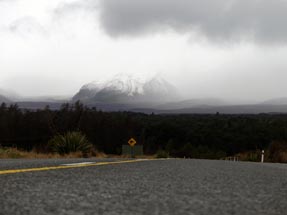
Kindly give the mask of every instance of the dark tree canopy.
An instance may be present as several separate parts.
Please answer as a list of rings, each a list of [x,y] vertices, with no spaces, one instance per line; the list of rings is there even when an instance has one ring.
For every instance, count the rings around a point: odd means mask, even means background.
[[[35,150],[43,152],[47,151],[47,143],[54,135],[61,134],[70,131],[79,131],[86,135],[90,141],[98,150],[111,154],[117,154],[121,153],[121,146],[126,143],[130,137],[135,137],[138,143],[143,145],[145,154],[152,154],[160,150],[168,151],[171,156],[185,156],[199,158],[219,158],[250,150],[266,149],[273,140],[287,140],[287,115],[279,114],[239,115],[224,115],[220,114],[198,115],[193,114],[183,115],[148,115],[140,113],[124,112],[105,112],[99,111],[95,108],[87,108],[78,102],[72,105],[70,104],[63,104],[61,110],[50,110],[48,107],[42,110],[33,111],[20,109],[15,105],[8,106],[3,103],[0,107],[0,145],[9,147],[11,146],[26,150]]]

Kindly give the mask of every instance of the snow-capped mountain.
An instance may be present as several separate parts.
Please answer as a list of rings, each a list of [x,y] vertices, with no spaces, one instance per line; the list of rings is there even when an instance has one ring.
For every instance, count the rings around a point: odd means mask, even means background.
[[[143,103],[141,102],[150,103],[159,103],[171,101],[178,99],[178,94],[176,88],[161,77],[157,76],[147,80],[132,75],[120,74],[111,79],[104,81],[93,82],[83,86],[77,94],[73,97],[73,101],[81,100],[80,101],[89,103],[94,102],[117,103]]]

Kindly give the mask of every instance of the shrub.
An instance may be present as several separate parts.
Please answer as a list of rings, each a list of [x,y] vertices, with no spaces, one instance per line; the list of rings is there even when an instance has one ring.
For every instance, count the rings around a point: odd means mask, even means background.
[[[259,162],[261,159],[261,151],[259,150],[255,151],[251,151],[243,152],[236,155],[240,158],[241,161]]]
[[[59,155],[69,154],[75,152],[82,152],[83,156],[87,156],[91,151],[92,150],[92,146],[87,139],[85,135],[84,135],[80,132],[68,132],[63,135],[57,135],[50,140],[48,144],[49,148],[54,152],[61,154]]]
[[[163,150],[159,150],[158,152],[157,150],[156,157],[157,158],[168,158],[169,156],[168,152],[167,152]]]
[[[22,158],[24,157],[23,153],[22,153],[15,148],[0,148],[0,158]]]
[[[269,156],[272,162],[282,162],[287,163],[287,142],[283,141],[273,141],[270,146],[269,149]]]

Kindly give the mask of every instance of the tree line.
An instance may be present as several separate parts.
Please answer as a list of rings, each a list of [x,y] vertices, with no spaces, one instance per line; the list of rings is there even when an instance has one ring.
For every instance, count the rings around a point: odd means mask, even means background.
[[[79,131],[86,135],[88,139],[96,149],[108,154],[120,154],[122,145],[127,143],[130,137],[134,137],[138,143],[143,145],[145,154],[153,154],[160,150],[168,152],[171,156],[180,157],[207,158],[220,158],[233,155],[242,152],[268,149],[272,141],[278,140],[283,141],[287,141],[287,114],[268,114],[246,115],[204,114],[190,114],[164,115],[148,114],[129,112],[104,112],[95,108],[89,108],[78,102],[74,104],[63,104],[59,110],[51,110],[48,106],[44,109],[34,111],[20,109],[16,104],[7,106],[4,102],[0,107],[0,145],[3,147],[16,147],[19,149],[28,151],[33,150],[40,152],[48,152],[47,144],[52,137],[56,135],[71,131]]]

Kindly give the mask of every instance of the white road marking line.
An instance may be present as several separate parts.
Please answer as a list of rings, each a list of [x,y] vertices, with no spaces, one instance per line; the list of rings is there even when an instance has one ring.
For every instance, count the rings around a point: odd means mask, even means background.
[[[61,166],[77,166],[90,164],[94,164],[97,162],[81,162],[79,163],[73,163],[65,164],[61,164]]]

